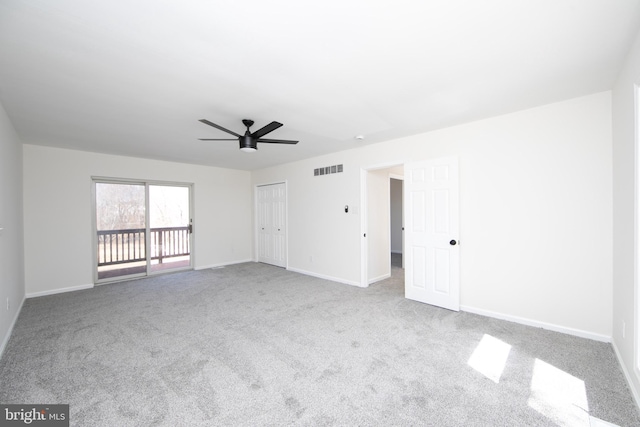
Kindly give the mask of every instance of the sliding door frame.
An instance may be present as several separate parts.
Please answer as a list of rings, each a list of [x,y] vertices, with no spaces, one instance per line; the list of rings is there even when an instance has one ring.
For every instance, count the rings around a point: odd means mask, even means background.
[[[182,182],[119,178],[98,176],[92,176],[91,178],[92,246],[92,263],[94,284],[98,285],[152,276],[180,271],[191,270],[194,268],[195,252],[195,214],[195,188],[195,184]],[[98,279],[98,259],[97,214],[96,183],[132,185],[141,185],[145,187],[145,230],[145,240],[146,272],[102,279]],[[190,251],[189,266],[169,269],[165,271],[151,271],[151,249],[150,220],[150,212],[149,187],[154,185],[158,186],[181,187],[188,188],[189,192],[189,214],[191,230],[189,234],[189,245]]]

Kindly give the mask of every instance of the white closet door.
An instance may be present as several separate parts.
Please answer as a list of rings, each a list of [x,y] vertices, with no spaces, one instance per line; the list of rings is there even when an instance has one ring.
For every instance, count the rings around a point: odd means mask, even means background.
[[[258,205],[258,261],[282,267],[286,267],[286,255],[287,251],[286,242],[286,186],[284,182],[279,184],[267,185],[258,187],[257,201]]]

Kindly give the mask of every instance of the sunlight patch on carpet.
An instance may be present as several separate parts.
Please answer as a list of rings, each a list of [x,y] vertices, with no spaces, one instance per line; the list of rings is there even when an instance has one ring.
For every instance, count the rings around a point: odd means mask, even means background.
[[[527,405],[561,426],[589,426],[590,422],[588,413],[589,409],[584,381],[558,368],[539,359],[535,359],[531,384],[531,393]]]
[[[485,334],[476,348],[468,361],[468,365],[494,382],[498,383],[503,372],[511,349],[510,345],[490,335]]]

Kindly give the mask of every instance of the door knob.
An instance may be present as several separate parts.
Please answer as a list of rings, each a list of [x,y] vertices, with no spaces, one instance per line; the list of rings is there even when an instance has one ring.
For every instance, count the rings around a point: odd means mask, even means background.
[[[456,240],[452,240],[448,243],[450,243],[450,245],[454,246],[458,243],[457,242]]]

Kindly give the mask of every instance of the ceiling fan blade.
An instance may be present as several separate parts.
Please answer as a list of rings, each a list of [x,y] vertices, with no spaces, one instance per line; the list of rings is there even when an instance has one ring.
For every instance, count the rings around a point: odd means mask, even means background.
[[[202,139],[202,138],[198,140],[205,141],[237,141],[237,139]]]
[[[211,126],[228,133],[233,135],[237,137],[238,137],[242,136],[238,134],[221,126],[211,122],[205,119],[200,119],[199,121],[203,123]]]
[[[258,139],[257,142],[271,143],[290,144],[296,144],[300,141],[287,140],[271,139]]]
[[[273,122],[256,131],[251,134],[252,138],[258,139],[282,126],[284,124],[274,121]]]

